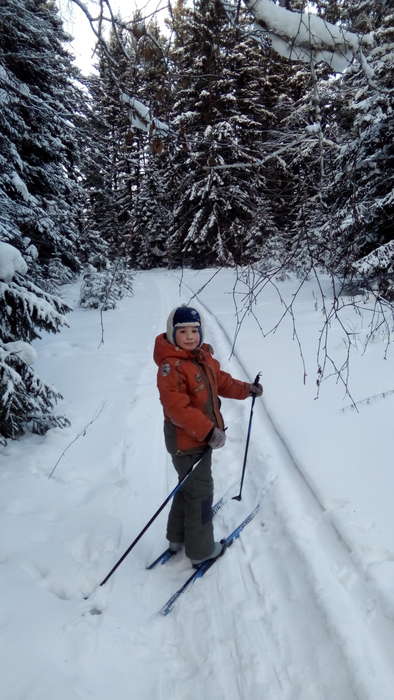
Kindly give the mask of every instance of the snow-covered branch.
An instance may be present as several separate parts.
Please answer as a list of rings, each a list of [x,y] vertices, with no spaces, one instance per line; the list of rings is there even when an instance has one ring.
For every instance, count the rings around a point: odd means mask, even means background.
[[[0,240],[0,280],[7,282],[11,281],[17,272],[21,273],[22,275],[26,274],[28,268],[26,263],[20,252],[13,246]]]
[[[334,25],[311,13],[305,12],[293,12],[277,5],[271,0],[244,0],[247,7],[253,14],[258,24],[266,29],[271,39],[274,50],[281,56],[295,60],[318,63],[325,60],[336,72],[342,72],[357,53],[363,45],[374,45],[373,34],[368,34],[360,37],[356,34],[348,31],[344,31],[341,27]]]
[[[394,240],[380,246],[357,262],[353,264],[354,268],[361,274],[368,274],[371,270],[387,270],[394,265]]]
[[[284,143],[272,152],[259,159],[255,158],[250,162],[244,161],[238,161],[234,163],[205,166],[203,170],[227,170],[236,169],[241,170],[252,169],[257,169],[261,167],[271,160],[279,159],[282,154],[294,153],[302,144],[305,147],[308,143],[311,148],[318,144],[325,145],[329,148],[334,149],[338,148],[337,144],[331,140],[322,137],[318,125],[310,125],[295,139]]]
[[[129,107],[129,117],[131,125],[135,128],[151,134],[154,132],[158,135],[162,135],[168,132],[169,128],[168,124],[152,116],[151,110],[145,105],[137,99],[122,92],[121,97],[121,101]]]

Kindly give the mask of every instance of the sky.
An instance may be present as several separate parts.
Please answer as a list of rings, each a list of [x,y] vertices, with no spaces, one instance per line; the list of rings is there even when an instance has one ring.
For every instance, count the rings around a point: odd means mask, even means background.
[[[77,64],[81,71],[85,74],[89,74],[94,66],[95,60],[93,53],[96,40],[89,23],[81,8],[71,0],[58,0],[58,4],[64,24],[65,29],[74,39],[70,47],[75,56]],[[140,9],[143,15],[148,16],[153,12],[160,8],[166,8],[167,3],[163,0],[115,0],[110,0],[110,2],[113,13],[119,13],[125,21],[131,19],[136,9]],[[88,8],[91,15],[94,17],[98,7],[98,2],[94,0],[86,0],[85,5]],[[164,15],[165,9],[159,14]]]

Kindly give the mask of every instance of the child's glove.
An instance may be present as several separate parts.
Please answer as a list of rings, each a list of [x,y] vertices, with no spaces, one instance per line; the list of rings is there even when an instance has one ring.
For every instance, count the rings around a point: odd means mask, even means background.
[[[251,385],[250,383],[250,396],[256,395],[254,396],[259,397],[263,394],[263,388],[261,384],[260,383],[256,384],[252,383]]]
[[[223,447],[225,443],[226,439],[225,432],[216,427],[207,435],[208,441],[208,445],[213,449],[217,449]]]

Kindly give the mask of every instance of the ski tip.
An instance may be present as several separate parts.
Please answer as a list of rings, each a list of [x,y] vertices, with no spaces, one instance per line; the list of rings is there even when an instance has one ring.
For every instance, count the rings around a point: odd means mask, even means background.
[[[146,566],[146,570],[150,570],[156,567],[156,565],[165,563],[174,556],[174,555],[178,553],[176,552],[171,551],[173,550],[167,549],[165,551],[150,564]]]
[[[232,497],[232,500],[235,500],[240,502],[241,500],[241,496],[239,495],[237,496]]]

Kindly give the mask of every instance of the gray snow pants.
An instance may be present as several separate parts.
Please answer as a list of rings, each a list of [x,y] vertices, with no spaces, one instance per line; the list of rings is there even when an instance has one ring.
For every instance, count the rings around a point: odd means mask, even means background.
[[[212,450],[208,448],[201,462],[191,474],[181,489],[174,496],[168,519],[167,530],[167,539],[172,542],[184,543],[186,556],[194,560],[202,559],[210,556],[214,547],[214,541],[212,519],[213,485],[213,480],[211,472]],[[173,463],[181,479],[195,462],[202,456],[203,452],[187,455],[171,455]]]

